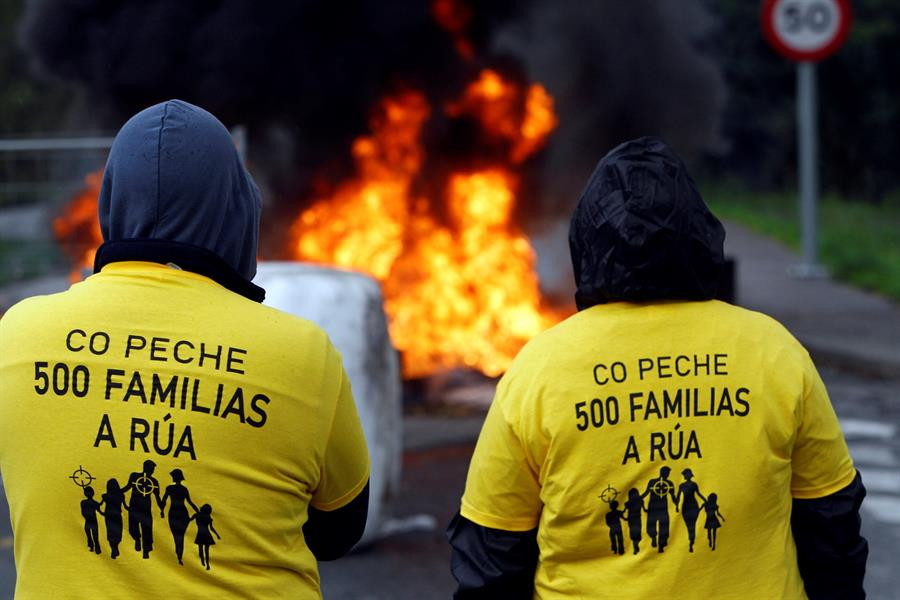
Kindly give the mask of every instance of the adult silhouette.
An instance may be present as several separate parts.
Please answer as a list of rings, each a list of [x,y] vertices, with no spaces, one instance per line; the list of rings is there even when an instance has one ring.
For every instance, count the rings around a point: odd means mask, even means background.
[[[115,559],[119,554],[118,546],[121,541],[123,529],[122,510],[123,504],[128,510],[128,506],[125,500],[125,496],[117,480],[113,478],[108,480],[106,489],[106,493],[102,494],[101,506],[105,504],[105,521],[107,537],[111,550],[111,558]]]
[[[165,518],[165,511],[166,501],[170,502],[168,521],[174,540],[176,553],[179,564],[183,564],[184,536],[189,523],[190,519],[185,503],[190,504],[195,513],[200,511],[191,499],[188,489],[181,483],[185,480],[182,471],[176,468],[170,472],[174,484],[168,486],[159,504],[161,511],[161,517]]]
[[[648,483],[647,487],[641,498],[649,496],[647,508],[648,515],[647,520],[647,532],[651,539],[652,546],[657,547],[659,552],[663,552],[668,540],[669,531],[668,500],[671,496],[677,512],[678,506],[674,493],[674,484],[667,478],[672,469],[668,467],[662,467],[658,478],[651,479]]]
[[[149,553],[153,548],[153,517],[151,509],[151,496],[155,496],[157,504],[161,503],[158,481],[152,477],[156,466],[155,462],[147,459],[143,464],[141,472],[135,472],[130,474],[127,485],[122,489],[123,495],[131,491],[130,503],[128,507],[129,533],[135,542],[135,550],[143,552],[143,558],[149,558]]]
[[[684,480],[679,486],[676,496],[676,505],[681,501],[681,513],[687,527],[689,538],[689,551],[693,552],[695,537],[696,522],[698,518],[700,510],[700,504],[697,500],[698,496],[704,503],[706,499],[700,492],[697,483],[692,480],[693,476],[691,469],[685,468],[682,472]]]

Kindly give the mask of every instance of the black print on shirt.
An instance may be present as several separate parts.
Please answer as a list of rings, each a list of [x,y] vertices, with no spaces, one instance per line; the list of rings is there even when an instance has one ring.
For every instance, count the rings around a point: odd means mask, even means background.
[[[131,490],[130,505],[128,512],[128,531],[135,544],[135,551],[142,552],[144,560],[148,558],[153,548],[153,514],[151,502],[151,496],[155,496],[156,502],[160,505],[159,483],[153,476],[157,464],[151,460],[146,460],[143,464],[142,472],[130,473],[126,487],[122,489],[123,495]]]
[[[612,554],[625,555],[623,521],[627,524],[634,554],[639,554],[642,537],[642,517],[646,512],[646,532],[651,541],[651,545],[660,553],[664,552],[670,538],[669,499],[677,512],[681,514],[688,534],[688,550],[693,553],[696,535],[696,524],[701,511],[705,511],[706,517],[704,525],[710,550],[715,550],[717,530],[725,520],[719,509],[717,493],[703,495],[691,469],[686,467],[681,473],[683,480],[676,486],[669,478],[672,469],[665,466],[660,469],[659,476],[649,480],[643,493],[633,486],[628,492],[623,511],[619,509],[618,491],[609,484],[599,497],[610,506],[604,518],[609,531]]]
[[[164,493],[160,497],[160,484],[154,476],[156,465],[151,459],[143,462],[141,471],[130,473],[125,487],[121,487],[117,479],[109,479],[106,484],[106,490],[99,503],[94,499],[95,491],[90,484],[97,479],[81,466],[69,478],[82,489],[84,499],[80,501],[80,509],[89,551],[101,555],[98,514],[104,517],[107,541],[110,548],[110,558],[115,559],[120,555],[119,548],[123,534],[123,508],[127,511],[128,531],[134,542],[135,550],[148,560],[153,549],[153,526],[155,507],[159,510],[160,518],[165,518],[168,506],[168,525],[174,540],[177,560],[183,565],[184,537],[192,520],[197,525],[194,542],[197,546],[201,565],[210,571],[210,547],[216,543],[212,536],[221,537],[213,525],[211,505],[207,503],[198,508],[191,498],[188,488],[184,485],[185,477],[181,469],[176,468],[171,471],[172,484],[166,487]],[[187,506],[191,507],[195,513],[189,516]],[[155,498],[156,507],[152,502]]]

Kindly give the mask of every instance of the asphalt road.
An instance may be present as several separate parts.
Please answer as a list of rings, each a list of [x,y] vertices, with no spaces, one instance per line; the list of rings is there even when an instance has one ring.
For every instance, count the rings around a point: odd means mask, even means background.
[[[400,520],[417,515],[429,515],[438,526],[394,535],[338,561],[321,565],[324,596],[330,600],[376,600],[449,598],[454,586],[449,571],[449,550],[443,538],[443,528],[457,508],[477,427],[477,420],[446,417],[414,417],[407,420],[408,429],[417,433],[415,444],[407,444],[401,493],[393,505],[393,512]],[[900,382],[882,381],[825,371],[824,377],[853,455],[869,492],[863,508],[863,532],[871,544],[866,583],[869,598],[876,600],[894,600],[900,587],[900,571],[897,567],[897,551],[900,546]],[[0,598],[11,598],[14,582],[8,512],[4,499],[0,498]],[[435,444],[429,447],[428,438]]]

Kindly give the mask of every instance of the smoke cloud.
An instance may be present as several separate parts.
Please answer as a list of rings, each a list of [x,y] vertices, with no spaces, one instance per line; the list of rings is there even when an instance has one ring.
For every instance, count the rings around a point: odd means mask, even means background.
[[[725,83],[713,59],[703,54],[699,44],[713,23],[699,0],[631,0],[627,2],[591,1],[533,3],[524,15],[498,30],[493,49],[519,56],[530,76],[544,83],[556,99],[556,110],[562,117],[541,164],[545,191],[543,215],[555,209],[567,216],[597,161],[610,149],[623,142],[646,134],[665,138],[688,162],[696,165],[702,154],[720,150],[719,119],[725,100]]]
[[[647,134],[662,136],[689,160],[717,147],[718,118],[724,99],[724,86],[712,58],[703,55],[695,42],[711,24],[699,0],[653,0],[561,2],[542,0],[444,1],[462,6],[469,15],[464,32],[472,52],[466,57],[460,52],[459,37],[436,24],[432,0],[296,0],[289,2],[255,2],[244,0],[30,0],[22,25],[22,39],[38,73],[79,83],[89,93],[93,124],[114,129],[133,113],[153,103],[177,96],[205,107],[229,125],[244,124],[250,129],[250,163],[267,189],[269,219],[297,211],[297,201],[307,196],[315,174],[336,180],[350,168],[348,149],[353,138],[365,132],[370,110],[385,93],[402,85],[423,91],[433,107],[433,118],[424,132],[428,159],[423,179],[439,180],[442,171],[491,152],[463,121],[448,119],[441,109],[482,67],[489,66],[521,81],[540,81],[554,97],[560,125],[544,152],[529,164],[527,190],[518,215],[535,234],[544,226],[556,231],[555,219],[569,214],[596,161],[611,147],[628,139]]]

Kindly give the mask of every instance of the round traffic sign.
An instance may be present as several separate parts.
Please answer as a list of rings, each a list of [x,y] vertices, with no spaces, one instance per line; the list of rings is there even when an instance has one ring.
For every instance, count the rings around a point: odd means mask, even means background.
[[[822,60],[837,50],[845,41],[849,33],[852,18],[849,0],[764,0],[761,16],[763,32],[768,42],[780,53],[791,60],[812,62]]]

